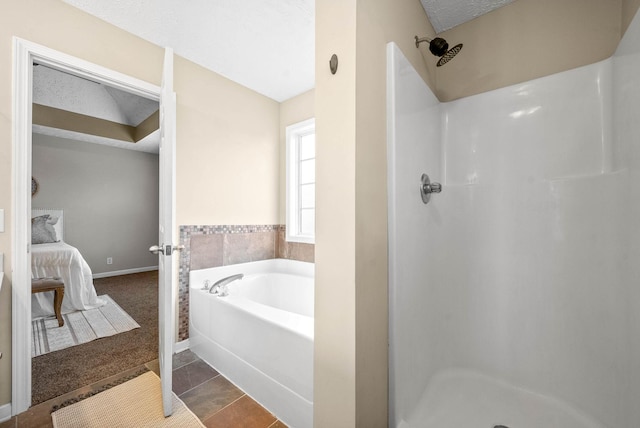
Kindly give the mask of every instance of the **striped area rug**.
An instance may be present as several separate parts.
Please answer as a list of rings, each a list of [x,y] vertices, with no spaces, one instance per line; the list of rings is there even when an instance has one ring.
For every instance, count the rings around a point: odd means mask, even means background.
[[[108,302],[102,307],[85,311],[77,311],[63,315],[64,323],[63,327],[58,327],[58,322],[56,318],[48,318],[32,321],[32,357],[34,357],[91,341],[100,338],[110,336],[140,327],[137,322],[112,299],[107,294],[99,297]]]

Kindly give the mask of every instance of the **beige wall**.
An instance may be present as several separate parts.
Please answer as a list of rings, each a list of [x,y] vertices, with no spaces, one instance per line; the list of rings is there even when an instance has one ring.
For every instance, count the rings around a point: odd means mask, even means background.
[[[316,199],[315,283],[314,372],[314,427],[355,427],[355,370],[355,168],[356,132],[355,128],[356,34],[356,0],[316,0],[316,84],[315,103],[316,125]],[[330,74],[328,63],[333,53],[339,57],[338,74]]]
[[[414,45],[414,36],[432,35],[433,31],[419,2],[412,0],[371,0],[359,2],[357,11],[356,136],[356,314],[356,425],[360,427],[386,427],[388,418],[388,372],[388,301],[387,196],[386,187],[387,183],[386,92],[386,44],[392,40],[400,47],[423,77],[430,75],[420,52]]]
[[[177,117],[177,185],[177,223],[218,224],[242,222],[248,224],[274,224],[278,219],[278,103],[177,57],[175,63],[175,86],[178,100]],[[0,234],[0,252],[5,253],[5,272],[10,270],[11,256],[12,138],[11,134],[12,102],[12,36],[17,36],[159,85],[164,51],[160,48],[82,12],[58,0],[5,0],[0,7],[0,208],[5,208],[6,222],[5,232]],[[11,275],[4,282],[0,296],[0,350],[3,354],[0,364],[0,406],[11,401]]]
[[[279,117],[280,129],[279,127],[280,137],[279,141],[280,149],[279,163],[280,167],[279,184],[279,224],[285,225],[286,221],[286,127],[293,124],[309,119],[314,117],[315,90],[311,90],[285,101],[280,104]]]
[[[435,93],[441,101],[448,101],[518,83],[600,61],[612,55],[621,39],[622,29],[622,0],[518,0],[506,6],[440,34],[452,45],[463,42],[464,48],[458,56],[443,67],[437,67]],[[627,0],[626,16],[635,7]]]
[[[316,94],[317,184],[316,295],[314,415],[315,427],[387,427],[387,254],[386,137],[386,42],[396,41],[424,78],[428,78],[427,68],[414,44],[413,36],[433,36],[433,31],[418,0],[316,0]],[[334,52],[339,58],[338,72],[334,76],[329,73],[328,60]]]
[[[181,58],[176,56],[175,67],[175,87],[178,109],[176,184],[177,192],[177,221],[178,225],[277,224],[278,219],[279,157],[279,103]]]

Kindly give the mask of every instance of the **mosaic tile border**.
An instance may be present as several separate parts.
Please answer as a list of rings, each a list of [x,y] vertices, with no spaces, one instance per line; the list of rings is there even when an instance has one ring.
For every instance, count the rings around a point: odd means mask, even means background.
[[[284,229],[284,225],[180,225],[179,230],[180,245],[184,245],[184,250],[181,252],[179,264],[179,276],[178,309],[179,313],[178,340],[182,341],[188,338],[189,306],[189,274],[191,262],[191,238],[195,235],[226,234],[239,234],[269,232],[277,232]]]
[[[179,234],[180,244],[186,246],[181,253],[179,265],[179,289],[188,289],[189,283],[189,269],[191,258],[191,238],[193,235],[226,234],[251,233],[268,232],[281,230],[285,226],[279,225],[219,225],[205,226],[181,225],[179,228]]]

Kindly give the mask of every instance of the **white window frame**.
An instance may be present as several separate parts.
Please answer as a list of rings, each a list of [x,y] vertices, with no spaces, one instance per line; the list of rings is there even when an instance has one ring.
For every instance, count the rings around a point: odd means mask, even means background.
[[[315,244],[315,231],[312,235],[300,233],[300,173],[299,169],[300,159],[300,155],[299,144],[302,137],[311,134],[315,134],[315,117],[286,127],[286,234],[285,239],[289,242],[297,242]]]

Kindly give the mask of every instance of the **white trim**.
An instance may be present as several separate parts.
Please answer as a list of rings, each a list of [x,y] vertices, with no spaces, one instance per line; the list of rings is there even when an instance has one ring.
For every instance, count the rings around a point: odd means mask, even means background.
[[[29,45],[14,37],[13,42],[13,129],[12,238],[12,409],[14,415],[25,411],[31,404],[31,363],[30,341],[24,339],[30,337],[31,319],[30,290],[26,287],[30,280],[30,264],[29,244],[30,233],[26,219],[30,218],[31,200],[27,184],[31,175],[31,137],[32,67],[32,53]]]
[[[33,61],[48,67],[104,84],[111,87],[155,101],[160,101],[160,87],[150,83],[101,66],[38,44],[14,37],[17,42],[25,47],[31,55],[31,60],[27,63],[31,72],[31,65]]]
[[[315,133],[315,118],[312,118],[290,125],[286,127],[286,217],[285,240],[288,242],[294,242],[315,244],[315,233],[312,235],[304,235],[298,232],[299,228],[298,212],[300,203],[298,194],[300,185],[299,180],[299,138],[303,135]]]
[[[173,90],[174,70],[174,56],[172,48],[165,48],[162,76],[160,107],[160,136],[159,159],[160,169],[159,190],[159,246],[173,246],[176,231],[175,214],[175,192],[176,186],[175,173],[176,115],[176,95]],[[170,416],[173,410],[172,405],[173,398],[172,387],[172,359],[173,345],[175,341],[175,318],[176,287],[174,287],[177,258],[171,254],[163,254],[158,256],[159,264],[158,285],[159,319],[159,366],[164,417]]]
[[[124,91],[158,101],[160,97],[160,87],[89,62],[19,38],[13,37],[13,114],[12,217],[12,409],[13,415],[26,411],[31,405],[31,357],[30,344],[31,330],[30,263],[30,228],[27,221],[30,217],[31,202],[30,183],[31,172],[32,124],[31,108],[32,98],[32,65],[34,61],[42,64],[115,87]]]
[[[12,407],[11,403],[6,403],[8,404],[0,405],[0,423],[4,422],[10,419],[12,415],[11,409]]]
[[[174,343],[173,352],[175,354],[177,354],[187,350],[190,348],[189,342],[189,338],[179,342]]]
[[[130,274],[146,272],[153,271],[157,271],[159,266],[149,266],[147,267],[133,268],[129,269],[114,271],[92,274],[93,279],[95,279],[111,277]]]

